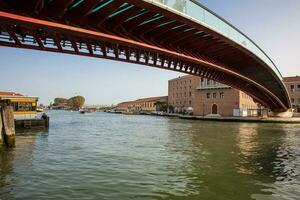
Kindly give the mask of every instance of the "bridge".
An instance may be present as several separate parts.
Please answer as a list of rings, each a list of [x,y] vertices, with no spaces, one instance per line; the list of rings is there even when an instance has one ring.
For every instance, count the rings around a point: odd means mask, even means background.
[[[285,112],[291,108],[291,102],[287,91],[283,83],[281,74],[267,54],[247,36],[222,18],[194,0],[25,0],[0,0],[0,45],[4,46],[39,50],[102,58],[146,65],[163,69],[181,72],[214,80],[228,85],[245,92],[255,99],[259,103],[276,112]]]

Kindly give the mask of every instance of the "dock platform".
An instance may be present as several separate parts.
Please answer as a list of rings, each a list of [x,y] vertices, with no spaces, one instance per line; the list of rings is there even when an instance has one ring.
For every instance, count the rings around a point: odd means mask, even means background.
[[[19,129],[17,130],[24,129],[48,129],[49,127],[49,117],[48,117],[44,119],[43,118],[39,119],[15,119],[15,129]]]

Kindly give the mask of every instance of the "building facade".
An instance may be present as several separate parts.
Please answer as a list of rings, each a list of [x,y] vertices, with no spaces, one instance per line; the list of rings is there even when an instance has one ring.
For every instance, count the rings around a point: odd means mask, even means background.
[[[258,105],[254,102],[252,98],[246,94],[238,90],[232,88],[226,85],[210,80],[202,78],[189,75],[170,80],[169,83],[168,96],[169,94],[169,111],[177,113],[189,113],[195,115],[207,116],[208,115],[233,116],[258,116]]]
[[[118,104],[117,109],[118,111],[129,112],[145,112],[162,111],[167,110],[167,106],[168,98],[167,96],[162,96],[160,97],[154,97],[138,99],[133,101],[123,102]]]
[[[284,77],[283,80],[286,86],[290,96],[294,112],[300,113],[300,77],[298,76],[294,76],[292,77]]]
[[[169,112],[180,113],[189,112],[193,112],[193,108],[196,103],[196,87],[198,86],[200,79],[200,77],[190,75],[186,75],[188,76],[185,76],[169,80],[168,85],[168,105]]]
[[[198,87],[195,89],[197,90],[196,95],[196,99],[200,102],[194,105],[194,115],[210,115],[231,116],[258,116],[258,107],[257,103],[255,103],[251,97],[243,92],[220,83],[214,81],[201,78]]]

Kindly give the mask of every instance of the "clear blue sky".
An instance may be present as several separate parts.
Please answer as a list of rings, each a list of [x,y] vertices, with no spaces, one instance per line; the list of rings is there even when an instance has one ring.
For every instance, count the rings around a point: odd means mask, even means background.
[[[27,95],[40,96],[40,103],[49,103],[56,97],[70,97],[79,94],[86,97],[87,104],[110,104],[142,97],[167,95],[167,81],[180,75],[177,73],[143,66],[92,58],[45,52],[41,52],[29,50],[0,47],[0,70],[1,74],[0,83],[0,90],[20,92]],[[300,52],[300,0],[228,0],[224,1],[216,0],[201,0],[202,3],[226,19],[245,33],[263,48],[267,53],[275,62],[284,76],[300,75],[300,66],[299,62]]]

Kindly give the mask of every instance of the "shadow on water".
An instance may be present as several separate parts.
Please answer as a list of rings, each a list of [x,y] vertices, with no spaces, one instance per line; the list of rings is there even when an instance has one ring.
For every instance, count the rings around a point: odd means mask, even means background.
[[[295,144],[291,144],[291,134],[285,125],[248,124],[238,123],[192,122],[187,122],[178,127],[176,121],[169,123],[169,135],[171,142],[167,147],[179,154],[188,156],[188,158],[180,171],[185,173],[186,178],[190,180],[187,186],[186,195],[182,194],[190,199],[232,199],[266,199],[267,196],[274,200],[277,195],[284,199],[285,192],[280,190],[285,186],[287,181],[297,180],[299,185],[299,167],[299,160],[295,161],[296,156],[299,155],[299,150],[294,148]],[[182,197],[170,195],[167,199],[183,199]]]
[[[14,185],[17,184],[18,179],[16,174],[13,175],[12,171],[16,170],[20,167],[22,168],[29,169],[32,164],[33,157],[32,156],[35,149],[35,143],[38,136],[40,141],[42,138],[47,139],[48,134],[49,134],[48,130],[20,130],[16,132],[16,146],[13,148],[8,148],[4,147],[0,149],[0,198],[7,199],[11,199],[10,193],[12,189],[6,189],[9,188],[13,188]]]

